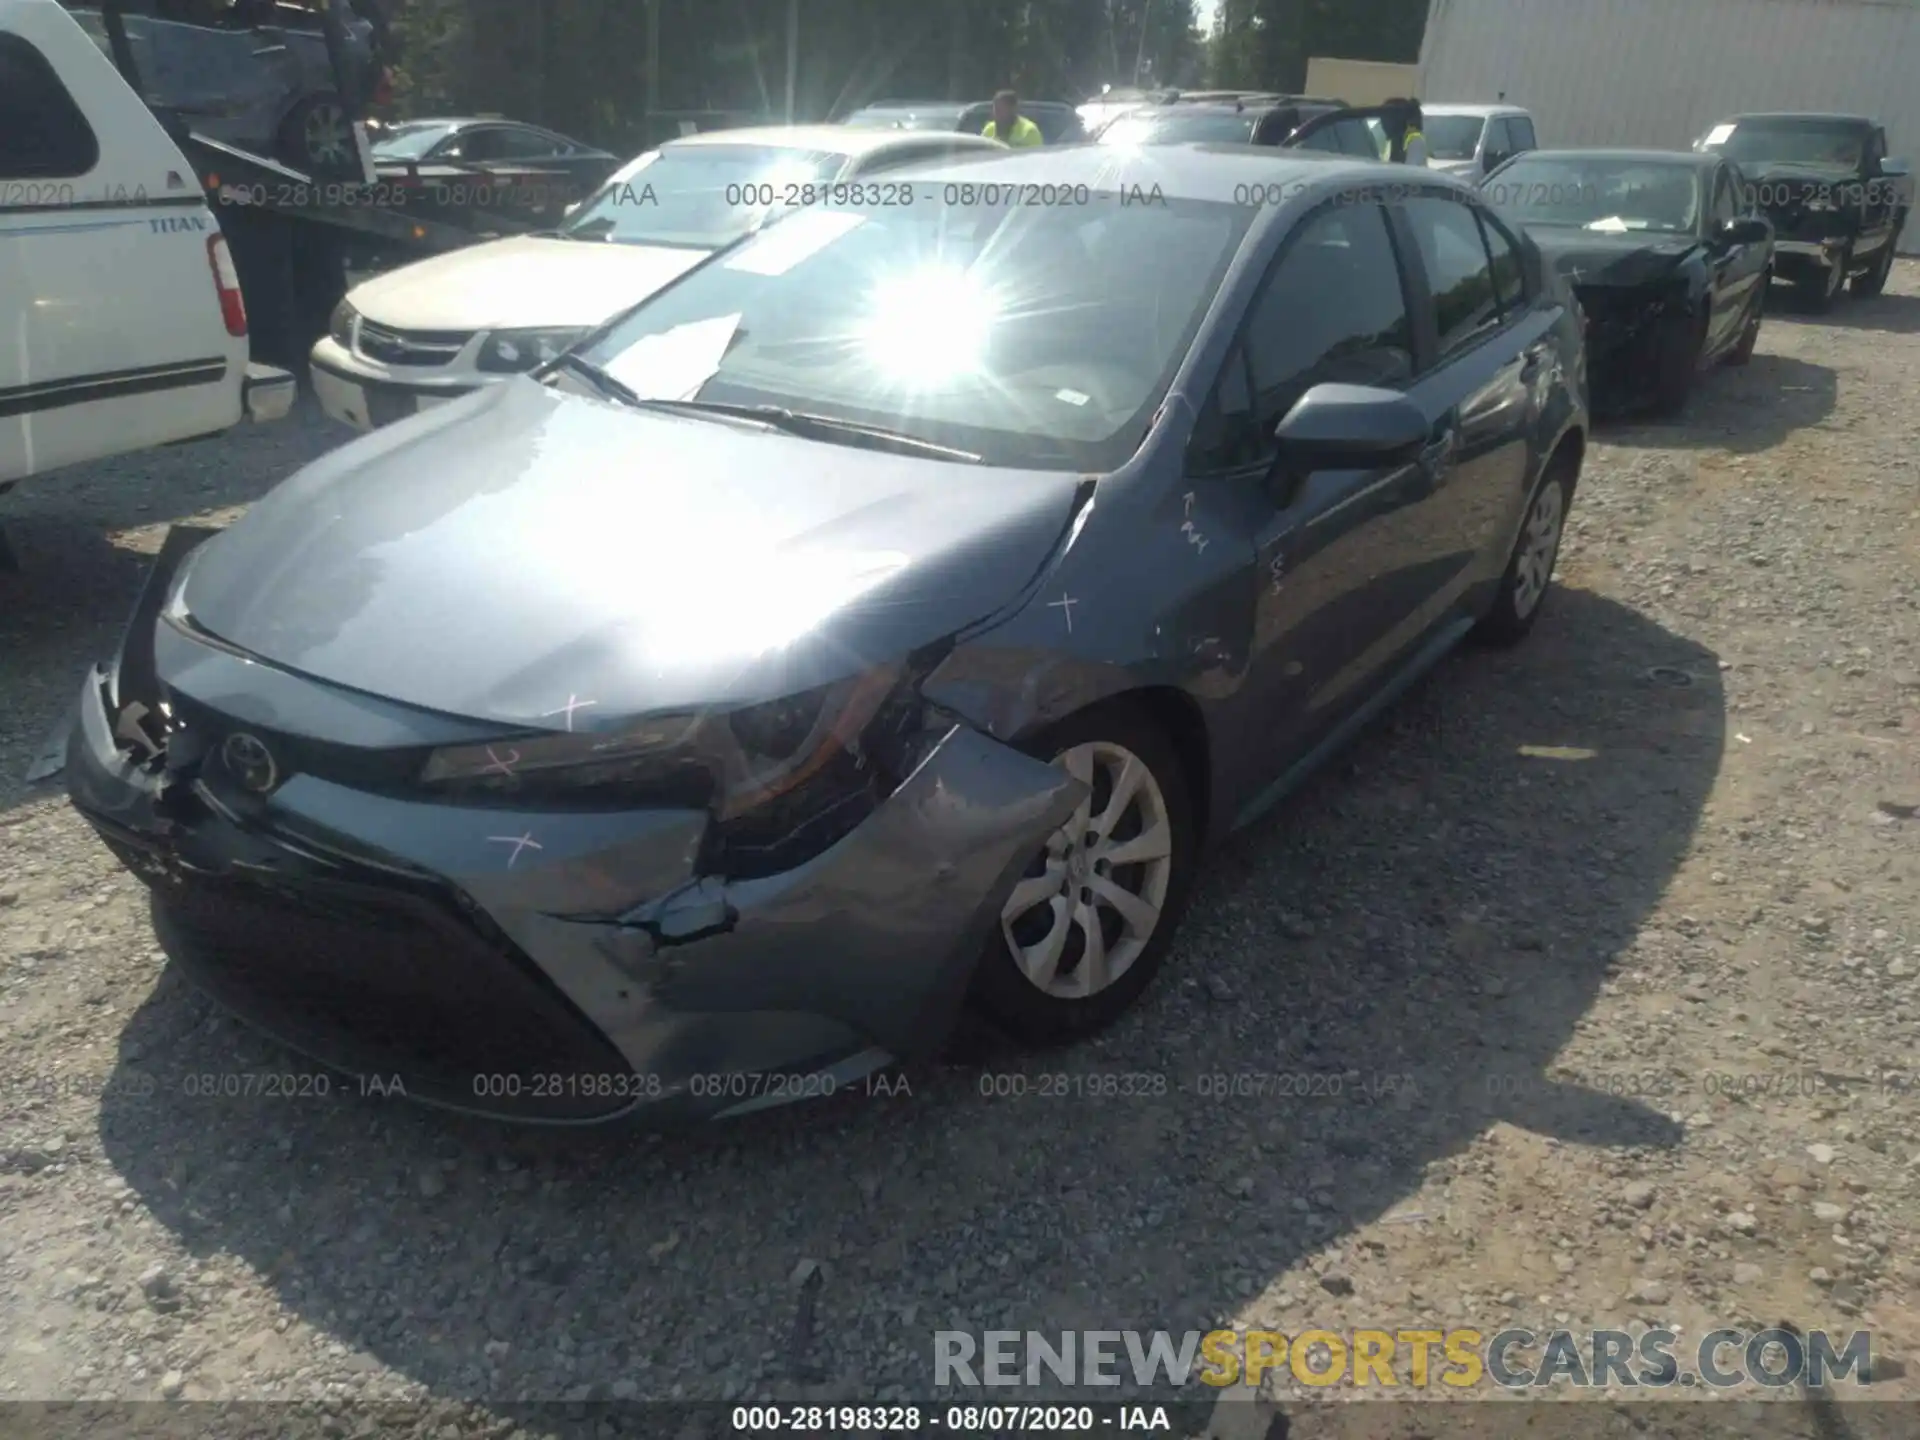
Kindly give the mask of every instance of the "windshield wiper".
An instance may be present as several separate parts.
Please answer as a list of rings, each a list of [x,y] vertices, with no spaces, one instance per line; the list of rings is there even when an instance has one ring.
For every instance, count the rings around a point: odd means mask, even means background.
[[[931,442],[894,430],[769,404],[745,404],[697,400],[637,399],[639,405],[693,413],[704,413],[757,422],[771,428],[802,437],[886,451],[977,464],[982,463],[982,455]]]
[[[563,370],[582,377],[605,397],[636,407],[649,403],[602,367],[580,355],[569,351],[559,355],[552,363],[555,370]]]
[[[556,370],[566,370],[585,379],[604,396],[633,407],[740,420],[808,438],[973,464],[983,463],[979,454],[941,445],[896,431],[772,405],[643,397],[600,366],[575,352],[564,352],[552,362]]]

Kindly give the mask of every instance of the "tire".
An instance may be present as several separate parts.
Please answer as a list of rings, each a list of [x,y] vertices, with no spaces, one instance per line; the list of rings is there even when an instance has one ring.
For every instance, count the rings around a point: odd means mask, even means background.
[[[358,157],[351,126],[344,106],[338,96],[329,93],[310,96],[296,105],[283,122],[278,137],[278,159],[316,178],[358,178]]]
[[[1753,357],[1763,320],[1767,287],[1767,278],[1763,276],[1761,282],[1757,285],[1747,321],[1735,346],[1725,359],[1728,365],[1737,367],[1746,365]]]
[[[1161,728],[1136,706],[1121,702],[1091,708],[1059,724],[1030,749],[1085,777],[1094,772],[1094,794],[1036,855],[1003,909],[1002,921],[975,973],[974,999],[1015,1041],[1035,1046],[1062,1043],[1092,1034],[1112,1023],[1134,1003],[1162,966],[1190,889],[1198,840],[1182,760]],[[1125,845],[1164,828],[1166,854],[1139,861],[1104,870],[1100,850],[1111,842],[1086,843],[1111,801],[1113,780],[1130,762],[1141,767],[1139,784],[1126,806],[1107,826]],[[1089,934],[1097,934],[1107,963],[1125,957],[1118,974],[1086,994]],[[1146,901],[1152,917],[1130,923],[1093,887]],[[1046,989],[1022,965],[1023,953],[1035,967],[1045,963],[1051,940],[1052,986]],[[1071,894],[1077,876],[1085,880],[1078,899]]]
[[[1847,284],[1847,274],[1851,264],[1852,254],[1850,246],[1843,250],[1833,267],[1825,271],[1820,280],[1805,282],[1801,292],[1811,313],[1821,314],[1829,312]]]
[[[1680,414],[1692,392],[1706,340],[1707,316],[1704,310],[1700,313],[1673,317],[1668,323],[1655,358],[1654,408],[1658,415],[1671,418]]]
[[[1882,294],[1890,276],[1895,258],[1894,240],[1890,236],[1880,258],[1871,271],[1852,279],[1849,286],[1850,294],[1857,299],[1871,298]],[[1899,234],[1896,228],[1894,235]]]
[[[1529,498],[1522,524],[1491,609],[1482,619],[1471,636],[1480,644],[1502,648],[1519,644],[1531,632],[1545,606],[1577,474],[1574,462],[1565,456],[1555,456]],[[1550,533],[1542,535],[1541,526],[1550,523]]]

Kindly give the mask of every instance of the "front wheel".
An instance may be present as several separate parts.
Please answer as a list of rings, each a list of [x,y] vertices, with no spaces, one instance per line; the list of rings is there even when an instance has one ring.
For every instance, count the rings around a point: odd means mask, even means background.
[[[1544,605],[1556,565],[1575,476],[1573,461],[1562,457],[1551,462],[1533,494],[1491,610],[1477,626],[1473,637],[1485,645],[1504,647],[1517,644],[1531,632]]]
[[[281,126],[278,146],[281,160],[315,178],[346,178],[358,176],[359,158],[355,136],[344,105],[332,94],[308,97],[293,109]]]
[[[982,1007],[1015,1038],[1036,1045],[1086,1036],[1114,1021],[1144,991],[1163,962],[1190,885],[1196,839],[1191,804],[1179,755],[1159,727],[1137,708],[1111,704],[1074,716],[1048,737],[1042,751],[1090,789],[1071,817],[1041,847],[1003,905],[1000,926],[976,975],[975,994]]]
[[[1850,283],[1850,293],[1855,298],[1871,298],[1882,294],[1892,271],[1895,258],[1895,248],[1893,238],[1888,238],[1881,255],[1871,270],[1853,279]],[[1896,227],[1894,235],[1899,233]]]

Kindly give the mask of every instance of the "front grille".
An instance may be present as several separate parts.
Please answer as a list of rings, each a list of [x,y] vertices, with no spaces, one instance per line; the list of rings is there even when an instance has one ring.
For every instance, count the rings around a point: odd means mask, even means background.
[[[405,890],[329,880],[278,881],[174,874],[153,880],[156,930],[169,954],[213,998],[249,1022],[328,1065],[355,1075],[398,1078],[409,1098],[520,1120],[580,1121],[604,1118],[621,1110],[635,1091],[631,1069],[616,1049],[508,940],[487,940],[447,904]]]
[[[273,729],[237,721],[177,692],[168,692],[168,702],[176,725],[169,737],[169,758],[176,770],[191,771],[196,761],[211,780],[226,776],[220,749],[230,734],[246,733],[262,741],[273,759],[281,782],[300,773],[358,790],[393,796],[411,793],[431,752],[431,747],[371,749],[287,734]]]
[[[445,366],[451,362],[472,338],[472,332],[402,331],[377,325],[362,317],[359,324],[356,349],[363,355],[382,363],[418,367]]]

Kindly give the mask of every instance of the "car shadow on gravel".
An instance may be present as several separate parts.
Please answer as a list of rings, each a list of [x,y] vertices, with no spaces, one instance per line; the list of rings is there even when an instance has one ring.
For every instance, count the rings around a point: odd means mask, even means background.
[[[1799,359],[1760,351],[1743,367],[1720,366],[1701,374],[1682,414],[1672,420],[1622,412],[1596,417],[1595,438],[1609,444],[1677,449],[1710,449],[1744,456],[1775,448],[1796,432],[1827,423],[1838,403],[1838,378],[1831,368]]]
[[[1210,863],[1168,969],[1135,1012],[1097,1041],[1040,1056],[988,1052],[855,1087],[830,1101],[689,1133],[516,1131],[367,1097],[337,1078],[327,1098],[267,1098],[255,1076],[314,1068],[216,1016],[170,970],[132,1010],[99,1124],[106,1157],[147,1211],[193,1253],[241,1258],[287,1310],[348,1350],[452,1400],[607,1396],[736,1397],[742,1385],[805,1379],[846,1398],[931,1397],[934,1329],[1205,1328],[1291,1274],[1291,1294],[1325,1323],[1351,1289],[1354,1307],[1443,1306],[1453,1298],[1420,1294],[1419,1233],[1433,1226],[1485,1253],[1489,1294],[1501,1289],[1503,1257],[1550,1245],[1515,1217],[1476,1210],[1477,1142],[1494,1126],[1643,1157],[1679,1143],[1660,1055],[1605,1052],[1576,1079],[1554,1068],[1685,858],[1722,760],[1727,718],[1716,656],[1611,600],[1563,589],[1526,647],[1453,659],[1269,821]],[[202,1372],[339,1366],[256,1325],[225,1338]],[[220,1334],[221,1313],[270,1314],[180,1273],[170,1301]],[[1437,1166],[1457,1178],[1421,1215],[1393,1214]],[[1330,1246],[1343,1250],[1321,1289],[1298,1272],[1325,1268]]]
[[[1904,335],[1920,333],[1920,295],[1884,293],[1866,300],[1843,297],[1825,314],[1795,314],[1792,318],[1808,323],[1840,329]]]

